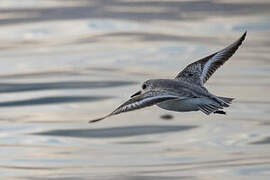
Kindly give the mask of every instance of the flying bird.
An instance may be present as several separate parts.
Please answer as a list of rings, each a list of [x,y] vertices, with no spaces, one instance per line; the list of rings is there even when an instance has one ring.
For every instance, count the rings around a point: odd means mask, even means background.
[[[179,112],[200,111],[207,115],[212,113],[223,114],[227,113],[222,109],[228,107],[234,98],[223,97],[217,96],[209,92],[204,86],[206,82],[218,68],[224,64],[236,51],[245,39],[247,31],[239,39],[230,45],[219,51],[197,61],[190,64],[177,75],[174,79],[152,79],[145,81],[142,85],[141,90],[132,95],[129,100],[121,105],[111,113],[100,118],[89,121],[91,123],[99,121],[111,116],[130,111],[154,105],[166,110]]]

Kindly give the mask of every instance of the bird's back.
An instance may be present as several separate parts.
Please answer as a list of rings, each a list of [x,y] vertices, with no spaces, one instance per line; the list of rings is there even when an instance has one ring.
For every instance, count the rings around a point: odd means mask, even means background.
[[[185,81],[178,80],[174,79],[152,79],[150,80],[149,80],[152,86],[152,89],[162,89],[173,92],[182,94],[184,92],[194,96],[208,96],[209,94],[208,90],[205,87],[195,84]]]

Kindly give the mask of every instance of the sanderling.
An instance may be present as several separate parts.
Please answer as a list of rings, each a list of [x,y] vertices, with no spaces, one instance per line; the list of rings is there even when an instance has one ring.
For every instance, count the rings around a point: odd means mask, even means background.
[[[190,64],[173,79],[151,79],[144,82],[141,90],[132,95],[130,99],[121,105],[111,113],[103,117],[89,121],[91,123],[99,121],[111,116],[130,111],[154,105],[156,105],[161,108],[171,111],[183,112],[192,111],[200,111],[208,115],[212,113],[227,114],[222,109],[229,106],[233,99],[234,98],[220,97],[210,93],[204,86],[204,84],[218,68],[222,65],[233,55],[244,40],[246,36],[246,31],[239,39],[227,47],[217,52]]]

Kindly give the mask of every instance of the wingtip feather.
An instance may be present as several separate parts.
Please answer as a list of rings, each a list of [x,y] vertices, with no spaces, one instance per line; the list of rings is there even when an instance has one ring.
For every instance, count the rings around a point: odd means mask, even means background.
[[[88,123],[94,123],[102,120],[108,117],[109,116],[105,116],[100,118],[94,119],[89,121]]]
[[[241,37],[240,40],[241,42],[245,40],[247,33],[247,29]]]

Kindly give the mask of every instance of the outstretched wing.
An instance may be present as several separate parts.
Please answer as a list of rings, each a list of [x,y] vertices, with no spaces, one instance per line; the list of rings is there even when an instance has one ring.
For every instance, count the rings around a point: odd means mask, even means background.
[[[176,76],[176,79],[187,81],[200,85],[203,85],[219,67],[222,65],[233,55],[244,40],[246,36],[246,31],[239,39],[227,47],[211,55],[201,59],[191,64],[190,64],[182,71]]]
[[[108,115],[105,116],[101,118],[95,119],[88,122],[91,123],[99,121],[104,119],[110,116],[119,114],[125,112],[131,111],[154,105],[161,102],[168,100],[174,99],[178,99],[180,97],[176,96],[178,95],[168,94],[168,92],[162,91],[149,91],[145,93],[134,97],[130,99],[118,107],[118,108]]]

